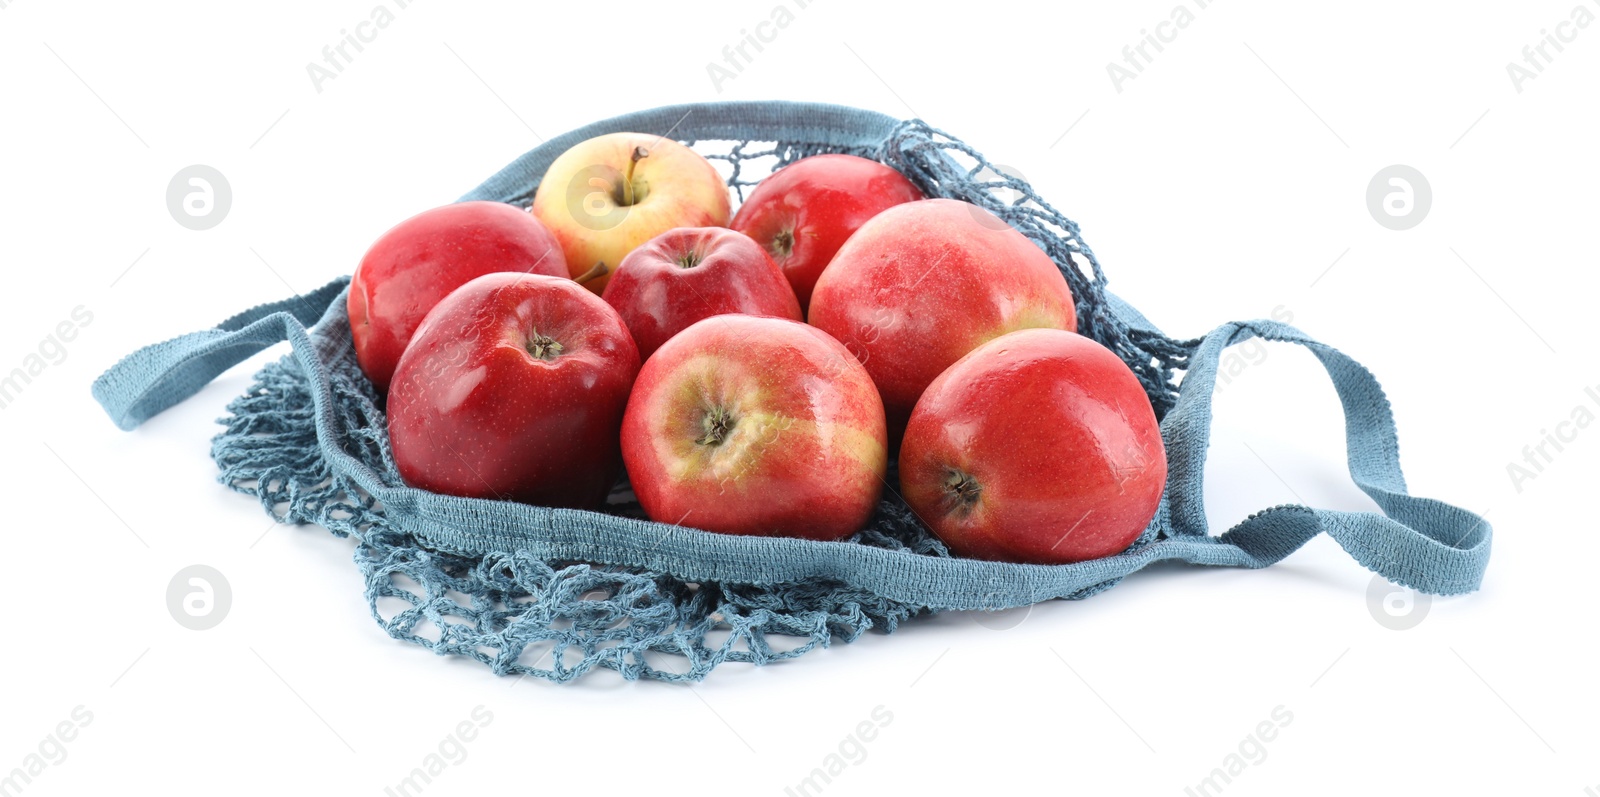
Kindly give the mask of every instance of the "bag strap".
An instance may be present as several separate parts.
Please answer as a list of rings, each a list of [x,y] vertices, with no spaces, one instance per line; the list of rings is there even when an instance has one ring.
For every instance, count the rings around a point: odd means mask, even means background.
[[[1326,368],[1341,400],[1345,419],[1349,471],[1356,485],[1375,501],[1385,514],[1315,509],[1296,505],[1274,507],[1253,515],[1222,535],[1218,541],[1238,547],[1263,567],[1280,560],[1321,532],[1326,532],[1360,563],[1394,582],[1424,592],[1446,595],[1473,591],[1480,585],[1490,554],[1492,529],[1480,515],[1439,501],[1409,495],[1400,466],[1397,436],[1390,404],[1374,376],[1352,358],[1288,325],[1262,320],[1224,324],[1206,336],[1191,357],[1176,405],[1161,422],[1170,465],[1165,507],[1169,528],[1174,535],[1208,535],[1202,489],[1212,419],[1211,404],[1221,354],[1227,347],[1257,337],[1307,346]]]
[[[539,180],[554,160],[572,146],[599,135],[620,132],[634,132],[700,141],[795,141],[841,147],[872,148],[881,146],[901,120],[873,111],[826,103],[778,101],[728,101],[671,105],[625,114],[581,127],[548,140],[523,155],[459,200],[486,200],[528,205]]]
[[[188,334],[142,348],[125,357],[100,376],[92,385],[92,394],[120,429],[132,430],[151,417],[195,394],[224,371],[274,344],[288,338],[291,320],[309,329],[334,307],[351,277],[343,276],[309,293],[255,307],[223,321],[214,328]]]

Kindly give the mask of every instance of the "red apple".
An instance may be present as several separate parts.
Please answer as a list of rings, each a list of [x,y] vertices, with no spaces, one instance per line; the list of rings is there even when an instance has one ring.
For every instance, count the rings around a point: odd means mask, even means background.
[[[676,228],[654,238],[625,256],[602,296],[618,312],[632,334],[644,360],[669,339],[700,319],[730,313],[775,316],[798,321],[803,318],[793,290],[771,258],[752,239],[726,228]]]
[[[571,279],[501,272],[480,277],[455,290],[429,312],[400,361],[388,401],[388,426],[395,463],[405,483],[430,491],[466,497],[497,498],[555,507],[599,508],[619,475],[618,430],[640,359],[626,327],[610,306]]]
[[[595,269],[599,274],[584,283],[598,295],[609,281],[605,271],[614,271],[630,251],[657,235],[675,227],[727,226],[731,206],[726,184],[708,160],[683,144],[660,136],[636,133],[616,133],[595,137],[575,145],[555,159],[542,178],[530,210],[560,239],[572,277],[577,278]]]
[[[904,499],[957,556],[1042,564],[1077,562],[1116,554],[1126,549],[1147,527],[1157,510],[1168,471],[1161,433],[1145,391],[1128,366],[1106,347],[1075,333],[1050,329],[1031,329],[1006,334],[975,349],[938,376],[921,396],[910,418],[899,455],[899,473]]]
[[[665,343],[644,365],[629,401],[622,427],[623,456],[635,494],[646,513],[654,520],[732,534],[793,536],[821,540],[838,540],[863,528],[879,498],[887,462],[885,425],[881,402],[865,370],[843,346],[822,332],[797,321],[744,315],[724,315],[701,320]]]
[[[842,342],[863,362],[883,397],[892,440],[897,440],[918,397],[934,378],[970,350],[1009,331],[1039,327],[1076,331],[1074,300],[1065,278],[1040,247],[981,207],[957,200],[932,199],[893,206],[867,221],[841,248],[815,284],[808,321]]]
[[[815,282],[844,242],[866,221],[891,206],[922,199],[923,195],[904,175],[892,168],[872,160],[847,154],[823,154],[800,159],[761,181],[738,210],[730,226],[752,238],[771,254],[790,282],[803,310],[808,306]]]
[[[349,290],[347,305],[354,347],[362,370],[380,391],[386,390],[403,351],[427,312],[454,289],[479,276],[495,272],[518,272],[567,276],[566,259],[555,237],[538,221],[522,210],[500,202],[472,201],[448,205],[423,212],[390,229],[371,246],[357,268]]]

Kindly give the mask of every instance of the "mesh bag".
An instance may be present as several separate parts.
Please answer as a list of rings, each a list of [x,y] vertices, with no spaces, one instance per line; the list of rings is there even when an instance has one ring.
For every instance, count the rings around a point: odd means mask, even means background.
[[[630,680],[698,681],[723,662],[765,663],[795,657],[875,628],[888,633],[915,616],[949,610],[1003,610],[1051,599],[1081,599],[1113,586],[1124,576],[1158,560],[1253,568],[1269,566],[1325,531],[1359,563],[1399,584],[1438,595],[1476,590],[1487,564],[1492,529],[1473,512],[1406,493],[1390,406],[1375,378],[1355,361],[1284,324],[1268,321],[1231,322],[1193,341],[1172,339],[1107,290],[1101,266],[1074,224],[1019,178],[997,173],[973,147],[923,123],[830,104],[755,102],[671,106],[617,117],[567,133],[529,152],[461,199],[499,200],[527,207],[549,163],[573,144],[603,133],[626,131],[672,136],[715,160],[738,196],[772,170],[809,155],[839,151],[879,160],[903,172],[928,196],[961,199],[987,208],[1042,247],[1062,270],[1078,302],[1079,331],[1118,353],[1143,384],[1161,424],[1169,465],[1169,480],[1154,520],[1127,552],[1071,565],[1026,565],[953,558],[889,489],[866,529],[843,542],[722,535],[647,520],[623,481],[601,513],[436,495],[402,484],[389,449],[382,405],[356,363],[345,311],[346,276],[310,293],[251,309],[209,329],[146,347],[123,359],[94,382],[93,394],[119,426],[127,430],[191,395],[225,370],[278,341],[289,340],[292,352],[261,370],[249,392],[232,402],[211,450],[225,485],[256,498],[282,523],[320,525],[340,537],[353,536],[371,615],[390,636],[443,653],[478,659],[498,674],[524,674],[564,683],[604,667]],[[1345,411],[1350,474],[1383,514],[1280,506],[1257,513],[1220,536],[1209,535],[1201,498],[1218,358],[1226,347],[1256,337],[1306,345],[1328,370]]]

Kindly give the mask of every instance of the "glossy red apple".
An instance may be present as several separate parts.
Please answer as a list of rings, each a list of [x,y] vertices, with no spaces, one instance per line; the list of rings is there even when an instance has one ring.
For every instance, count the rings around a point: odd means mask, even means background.
[[[752,239],[726,228],[674,228],[628,253],[607,285],[602,296],[621,316],[639,348],[641,359],[646,359],[667,340],[695,322],[715,315],[730,314],[766,315],[801,321],[801,310],[789,283],[771,259]]]
[[[642,368],[622,422],[622,451],[632,486],[645,512],[654,520],[732,534],[791,536],[834,541],[860,530],[880,497],[887,460],[883,405],[866,372],[842,345],[817,329],[791,320],[728,314],[702,320],[666,342]]]
[[[800,159],[761,181],[738,210],[730,226],[752,238],[769,253],[788,278],[803,310],[808,306],[815,282],[846,240],[869,219],[891,206],[922,199],[923,195],[903,174],[879,162],[847,154],[823,154]]]
[[[1041,248],[983,208],[959,200],[933,199],[893,206],[867,221],[841,248],[815,285],[808,320],[843,343],[863,362],[883,397],[892,441],[897,440],[912,409],[925,387],[952,363],[981,344],[1014,330],[1039,327],[1076,331],[1075,303],[1065,278]]]
[[[388,425],[394,459],[404,482],[426,490],[458,496],[505,499],[553,507],[598,508],[619,476],[618,430],[639,363],[636,347],[620,318],[599,297],[569,278],[498,272],[477,278],[451,293],[428,313],[399,362],[388,401]]]
[[[1040,564],[1070,563],[1123,552],[1147,527],[1157,510],[1168,472],[1161,433],[1146,393],[1132,371],[1112,351],[1085,337],[1061,330],[1033,329],[1004,334],[969,353],[932,381],[915,406],[898,456],[903,498],[957,556]]]
[[[380,391],[386,390],[404,349],[427,312],[454,289],[479,276],[495,272],[518,272],[567,276],[566,260],[555,236],[527,212],[500,202],[472,201],[448,205],[423,212],[390,229],[371,246],[357,268],[349,290],[347,304],[354,346],[361,369]]]

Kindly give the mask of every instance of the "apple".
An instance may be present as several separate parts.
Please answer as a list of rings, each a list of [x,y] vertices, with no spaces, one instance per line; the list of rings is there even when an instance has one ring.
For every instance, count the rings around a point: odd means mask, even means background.
[[[530,209],[559,239],[573,278],[595,271],[596,275],[584,284],[597,294],[602,293],[610,275],[629,252],[659,234],[675,227],[727,226],[731,207],[726,184],[708,160],[681,143],[664,137],[637,133],[613,133],[592,138],[573,146],[555,159],[540,182]]]
[[[631,386],[640,366],[637,350],[620,317],[599,298],[570,278],[498,272],[475,279],[448,295],[428,313],[400,360],[388,401],[388,427],[394,460],[404,481],[414,487],[455,496],[506,499],[547,506],[598,509],[620,474],[619,429]]]
[[[899,474],[903,496],[912,509],[957,556],[1038,564],[1070,563],[1123,552],[1147,527],[1157,511],[1168,471],[1160,429],[1143,387],[1127,365],[1106,347],[1075,333],[1053,329],[1028,329],[1003,335],[973,350],[937,377],[922,394],[910,418],[899,454]]]
[[[789,280],[803,310],[807,307],[816,281],[844,242],[866,221],[891,206],[922,199],[922,193],[899,171],[875,161],[847,154],[823,154],[800,159],[761,181],[740,207],[730,226],[749,236],[769,252]]]
[[[1076,331],[1075,303],[1065,277],[1040,247],[981,207],[957,200],[931,199],[892,206],[866,222],[845,242],[816,283],[809,310],[809,322],[838,339],[862,361],[882,395],[892,440],[898,440],[911,411],[925,387],[956,360],[983,343],[1018,329],[1042,327]]]
[[[729,534],[793,536],[818,540],[839,540],[863,528],[879,499],[887,463],[886,430],[881,401],[865,370],[841,344],[815,328],[787,319],[725,314],[698,321],[662,345],[641,370],[622,423],[622,454],[636,496],[649,518]]]
[[[407,219],[385,233],[368,250],[356,269],[346,300],[354,347],[361,369],[380,391],[387,390],[396,366],[411,337],[427,312],[453,290],[476,277],[495,272],[524,272],[566,277],[568,270],[559,242],[539,221],[518,208],[498,202],[469,201],[432,209]]]
[[[802,321],[800,307],[788,281],[770,257],[752,239],[726,228],[706,227],[670,229],[627,254],[605,288],[602,298],[618,312],[633,336],[644,360],[670,338],[702,318],[731,313],[773,316]]]

